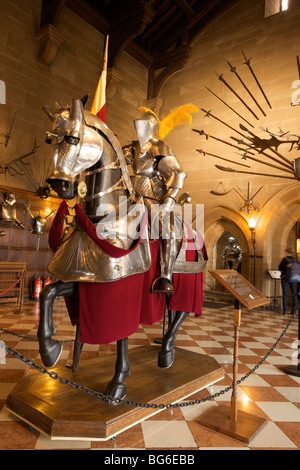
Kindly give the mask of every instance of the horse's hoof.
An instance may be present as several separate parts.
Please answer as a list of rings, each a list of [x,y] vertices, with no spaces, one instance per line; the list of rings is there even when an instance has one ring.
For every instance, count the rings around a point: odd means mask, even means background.
[[[161,368],[167,368],[171,367],[174,361],[174,357],[175,353],[174,354],[174,349],[171,350],[166,352],[160,351],[158,357],[158,366]]]
[[[62,352],[63,347],[61,343],[55,340],[51,340],[50,345],[45,351],[41,352],[40,353],[41,358],[43,363],[46,367],[52,367],[56,364],[59,359]]]
[[[112,382],[108,384],[105,394],[110,399],[113,401],[116,400],[120,400],[124,398],[126,394],[127,387],[125,383],[124,382],[116,383]]]

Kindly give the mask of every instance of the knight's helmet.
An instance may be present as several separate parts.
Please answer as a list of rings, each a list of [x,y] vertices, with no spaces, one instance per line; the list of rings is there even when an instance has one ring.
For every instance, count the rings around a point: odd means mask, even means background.
[[[228,241],[228,245],[231,247],[233,247],[235,244],[235,238],[233,237],[229,237]]]
[[[138,119],[134,121],[134,123],[137,134],[141,147],[150,139],[157,136],[159,129],[160,125],[160,121],[156,114],[149,109],[145,108],[139,108],[142,112],[142,116]]]
[[[191,114],[198,112],[198,108],[192,104],[180,106],[178,108],[172,111],[160,121],[158,117],[151,109],[144,107],[138,108],[143,114],[139,119],[134,121],[135,126],[140,145],[142,146],[150,139],[156,137],[164,139],[171,130],[177,125],[187,121],[191,126],[192,118]]]

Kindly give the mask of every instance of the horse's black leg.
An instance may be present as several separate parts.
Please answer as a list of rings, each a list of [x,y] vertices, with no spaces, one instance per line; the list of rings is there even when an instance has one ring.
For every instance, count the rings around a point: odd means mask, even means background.
[[[59,341],[50,339],[53,333],[54,335],[55,330],[52,319],[53,302],[57,296],[69,296],[73,294],[75,290],[75,283],[71,282],[65,283],[59,281],[55,283],[47,285],[42,291],[40,295],[40,317],[38,330],[39,350],[43,363],[46,367],[50,367],[54,366],[59,358],[62,351],[62,345]]]
[[[130,375],[130,369],[128,353],[128,338],[124,338],[117,341],[117,357],[115,367],[115,373],[112,379],[109,383],[106,390],[106,395],[114,399],[120,399],[125,396],[127,387],[124,381],[124,379]]]
[[[81,352],[83,345],[84,344],[79,341],[80,331],[80,327],[78,323],[76,326],[76,334],[74,344],[73,357],[73,361],[72,368],[73,372],[76,372],[78,370],[79,360]]]
[[[177,311],[172,322],[163,338],[162,343],[162,347],[159,353],[158,359],[158,363],[159,367],[164,368],[168,368],[173,364],[174,360],[174,355],[175,341],[177,334],[178,330],[185,319],[188,317],[189,313],[182,311]]]

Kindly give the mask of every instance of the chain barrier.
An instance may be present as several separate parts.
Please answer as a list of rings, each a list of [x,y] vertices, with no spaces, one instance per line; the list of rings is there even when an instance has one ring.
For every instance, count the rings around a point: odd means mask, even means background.
[[[85,386],[83,386],[64,377],[59,376],[56,372],[50,371],[45,367],[38,364],[33,360],[25,356],[13,348],[7,346],[4,342],[0,341],[0,348],[3,348],[14,357],[20,360],[30,367],[37,369],[41,374],[47,374],[50,378],[58,380],[61,383],[94,396],[110,403],[117,404],[122,403],[122,404],[145,408],[164,409],[177,408],[199,404],[206,402],[219,397],[232,390],[234,385],[239,385],[257,370],[270,355],[281,341],[296,316],[297,312],[295,312],[277,340],[262,359],[246,374],[234,384],[232,384],[218,392],[201,399],[172,404],[172,403],[163,404],[151,403],[143,403],[122,399],[115,399],[108,395],[93,390]],[[27,339],[36,341],[38,339],[11,332],[0,327],[0,332],[3,332]],[[73,342],[73,340],[65,340],[59,342]]]

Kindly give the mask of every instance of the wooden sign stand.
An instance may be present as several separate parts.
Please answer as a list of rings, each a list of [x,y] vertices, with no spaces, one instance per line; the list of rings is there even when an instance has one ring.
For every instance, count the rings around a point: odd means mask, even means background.
[[[217,270],[209,272],[235,297],[234,320],[234,343],[233,366],[233,378],[232,387],[231,406],[219,405],[205,415],[198,422],[200,424],[247,443],[256,435],[267,422],[267,420],[237,409],[237,386],[238,362],[239,334],[239,330],[241,322],[241,303],[248,308],[253,308],[268,303],[268,299],[264,296],[253,286],[237,272],[233,270]]]

